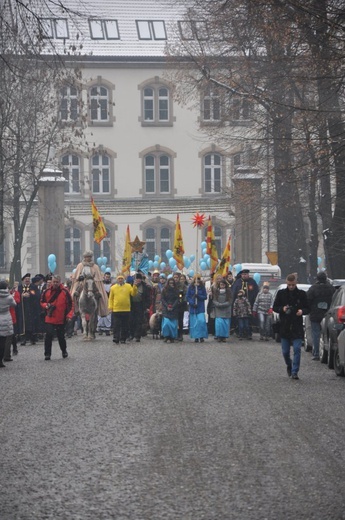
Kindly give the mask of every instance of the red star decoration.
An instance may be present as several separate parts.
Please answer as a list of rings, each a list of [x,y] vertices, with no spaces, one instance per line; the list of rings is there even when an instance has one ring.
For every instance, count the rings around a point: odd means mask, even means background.
[[[202,214],[196,213],[192,218],[193,223],[193,227],[201,228],[204,226],[206,218],[204,214]]]

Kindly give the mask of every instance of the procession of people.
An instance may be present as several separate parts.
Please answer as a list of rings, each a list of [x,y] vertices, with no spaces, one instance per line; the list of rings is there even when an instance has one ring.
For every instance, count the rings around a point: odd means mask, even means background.
[[[317,341],[319,324],[321,319],[319,299],[325,300],[323,311],[329,306],[333,292],[325,273],[319,274],[315,283],[308,293],[299,289],[296,273],[286,277],[286,288],[278,291],[274,301],[267,281],[260,288],[248,269],[242,269],[234,279],[231,271],[206,281],[198,274],[188,277],[182,272],[162,272],[156,269],[151,273],[138,270],[126,276],[122,273],[113,278],[110,272],[103,273],[93,259],[93,251],[86,251],[70,279],[63,283],[60,275],[49,273],[46,277],[41,274],[31,277],[30,273],[24,274],[21,281],[10,288],[5,280],[0,280],[0,368],[5,367],[18,353],[18,346],[33,345],[40,341],[44,341],[44,359],[48,361],[52,358],[52,345],[56,338],[63,358],[68,358],[66,337],[69,338],[80,333],[84,339],[94,339],[95,335],[85,336],[82,325],[91,321],[96,334],[110,336],[115,344],[127,344],[132,341],[139,342],[150,333],[156,334],[166,343],[182,342],[187,336],[195,343],[203,343],[212,336],[211,341],[226,342],[233,336],[241,340],[252,340],[254,331],[259,333],[259,340],[269,341],[272,336],[271,327],[271,315],[273,311],[279,314],[282,353],[289,378],[298,379],[303,333],[302,316],[312,311],[311,319],[315,321],[314,358],[318,359]],[[91,279],[94,284],[93,298],[96,311],[85,315],[81,322],[81,294],[85,287],[85,281]],[[318,313],[313,312],[316,301]],[[155,331],[149,323],[155,323]],[[292,346],[293,358],[289,355]]]

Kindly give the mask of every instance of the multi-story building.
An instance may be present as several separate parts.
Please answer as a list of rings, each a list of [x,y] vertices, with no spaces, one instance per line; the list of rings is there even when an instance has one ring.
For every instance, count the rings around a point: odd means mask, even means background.
[[[233,239],[233,261],[262,261],[260,218],[252,219],[233,203],[236,179],[245,182],[247,178],[260,184],[260,176],[247,168],[243,158],[241,142],[225,149],[205,131],[205,124],[219,120],[216,101],[210,92],[200,93],[200,100],[181,105],[174,98],[174,67],[180,67],[182,62],[166,57],[166,45],[177,35],[183,39],[186,28],[185,3],[168,0],[115,0],[111,2],[104,0],[67,1],[68,8],[84,9],[75,21],[58,11],[44,16],[45,37],[53,39],[58,48],[72,48],[75,41],[83,47],[80,55],[65,59],[68,66],[79,67],[82,79],[61,89],[60,119],[63,124],[79,124],[79,118],[84,115],[83,137],[77,144],[56,150],[55,163],[66,179],[64,191],[65,223],[65,267],[58,266],[58,272],[71,273],[86,248],[94,250],[95,258],[106,256],[113,272],[121,267],[126,229],[129,224],[132,240],[137,234],[144,243],[150,259],[157,255],[166,262],[165,251],[172,248],[177,214],[180,218],[186,256],[194,255],[204,237],[202,233],[198,236],[192,225],[192,217],[197,212],[211,215],[220,257],[229,234]],[[39,258],[39,241],[48,239],[38,231],[34,217],[27,228],[23,270],[42,271],[42,262]],[[90,200],[92,196],[107,228],[107,236],[99,245],[94,242]],[[249,119],[249,110],[238,105],[234,115],[233,125]],[[192,38],[200,21],[196,20],[187,37]],[[242,220],[237,222],[237,237],[235,226],[234,209]]]

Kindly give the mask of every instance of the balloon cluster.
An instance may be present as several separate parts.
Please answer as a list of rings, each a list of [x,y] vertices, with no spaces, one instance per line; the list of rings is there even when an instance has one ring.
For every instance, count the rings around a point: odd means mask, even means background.
[[[55,271],[57,266],[56,262],[56,258],[55,254],[49,254],[47,259],[48,263],[48,267],[49,271],[53,274]]]
[[[169,270],[173,272],[178,270],[177,262],[173,256],[173,251],[169,249],[165,253],[169,263],[162,261],[159,255],[155,255],[154,260],[149,260],[148,265],[149,263],[149,269],[159,269],[162,271]],[[195,260],[195,255],[190,255],[189,257],[183,254],[183,260],[184,266],[187,270]],[[190,269],[189,274],[190,276],[194,276],[194,271]]]
[[[107,272],[111,272],[111,270],[110,268],[106,268],[107,261],[107,257],[101,257],[97,258],[97,263],[100,268],[100,269],[102,272],[103,273]]]

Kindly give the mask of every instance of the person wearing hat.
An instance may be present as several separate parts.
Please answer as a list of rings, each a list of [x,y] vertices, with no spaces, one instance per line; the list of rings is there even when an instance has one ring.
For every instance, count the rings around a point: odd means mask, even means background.
[[[99,334],[102,335],[104,331],[107,336],[111,335],[110,334],[111,328],[111,313],[108,313],[108,315],[103,317],[99,316],[98,318],[97,329]],[[103,283],[105,291],[106,291],[107,297],[109,297],[110,289],[112,285],[111,274],[110,272],[105,272],[103,276]]]
[[[287,287],[278,291],[273,306],[273,311],[279,314],[279,323],[280,327],[279,332],[281,339],[282,354],[287,368],[288,376],[295,380],[299,379],[298,372],[299,374],[302,341],[304,336],[303,320],[303,316],[309,313],[308,301],[306,292],[297,287],[297,276],[294,274],[289,274],[286,279]],[[293,348],[293,360],[291,360],[290,353],[290,349],[291,343]]]
[[[238,293],[241,289],[243,291],[244,295],[248,300],[250,304],[251,308],[253,308],[255,301],[257,295],[259,291],[258,285],[254,279],[250,277],[250,273],[249,269],[244,269],[238,273],[237,278],[232,287],[233,302],[235,301],[238,295]],[[247,339],[252,339],[252,328],[255,324],[252,319],[252,316],[250,316],[249,323],[249,335]]]
[[[125,283],[124,275],[120,274],[116,278],[116,283],[111,287],[109,295],[108,308],[112,313],[113,335],[113,342],[117,344],[120,342],[125,344],[129,334],[129,321],[131,306],[131,298],[137,294],[137,286],[139,283],[139,279],[134,279],[133,286],[128,283]]]
[[[317,274],[316,281],[307,291],[307,298],[310,311],[309,315],[311,324],[311,328],[313,344],[312,356],[312,360],[319,360],[319,346],[321,331],[321,322],[330,306],[335,289],[328,281],[326,273],[322,271]]]
[[[251,331],[249,323],[249,320],[252,313],[252,309],[249,301],[246,297],[244,291],[240,289],[237,294],[236,298],[233,305],[233,316],[237,318],[238,324],[239,339],[241,340],[244,338],[251,339]]]
[[[33,346],[36,342],[36,337],[37,327],[40,323],[40,313],[41,311],[39,303],[40,299],[40,293],[38,287],[31,282],[31,273],[26,273],[22,278],[22,282],[18,287],[18,291],[20,295],[20,303],[18,307],[18,327],[21,338],[21,345],[25,345],[28,340]]]
[[[103,280],[103,275],[97,264],[94,263],[93,258],[93,252],[90,250],[86,250],[83,255],[83,260],[77,266],[74,272],[71,277],[72,282],[71,291],[71,295],[74,299],[74,295],[78,286],[78,280],[81,275],[86,276],[91,275],[101,296],[98,301],[98,307],[97,314],[100,316],[107,316],[108,312],[108,297],[104,287]]]

